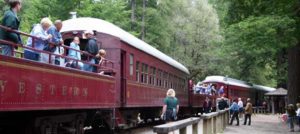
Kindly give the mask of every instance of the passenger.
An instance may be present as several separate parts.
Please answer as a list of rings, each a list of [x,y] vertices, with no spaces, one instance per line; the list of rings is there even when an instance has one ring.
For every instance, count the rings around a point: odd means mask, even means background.
[[[40,23],[40,24],[35,25],[30,34],[31,35],[39,38],[40,39],[35,39],[33,43],[33,41],[32,38],[28,38],[27,45],[29,47],[33,47],[38,50],[44,50],[45,46],[47,45],[49,41],[52,37],[52,35],[47,33],[48,30],[52,24],[52,21],[48,18],[43,18]],[[39,61],[43,62],[48,63],[49,57],[47,57],[47,54],[42,54],[39,52],[33,52],[35,51],[25,49],[24,54],[25,58],[32,60]],[[34,47],[33,45],[34,42]]]
[[[222,96],[224,93],[224,86],[221,86],[219,90],[218,91],[219,96]]]
[[[104,49],[100,49],[98,52],[97,56],[96,54],[96,59],[98,62],[98,63],[100,66],[101,67],[105,60],[106,52]],[[98,70],[99,74],[103,75],[101,74],[104,74],[104,71],[101,71],[100,68],[98,68],[99,72]]]
[[[300,132],[300,103],[298,103],[296,104],[297,108],[296,115],[297,113],[297,118],[299,129],[298,131]]]
[[[2,20],[1,25],[8,27],[14,30],[19,30],[20,21],[18,17],[17,18],[17,13],[20,12],[22,6],[21,4],[21,0],[9,0],[8,3],[11,9],[5,12]],[[22,44],[22,42],[19,34],[11,32],[9,32],[1,28],[0,29],[0,39],[13,42],[15,43]],[[13,46],[5,44],[0,44],[1,50],[2,50],[0,53],[1,54],[8,56],[12,56],[13,54],[12,52],[14,48],[13,47]]]
[[[243,106],[243,102],[241,98],[238,98],[239,114],[240,116],[238,117],[242,118],[244,110]]]
[[[206,87],[205,94],[210,95],[211,95],[211,92],[212,84],[210,84]]]
[[[213,85],[211,89],[211,95],[215,95],[216,93],[216,89],[214,85]]]
[[[89,30],[84,32],[84,36],[88,39],[88,42],[85,48],[85,51],[94,56],[96,56],[96,53],[97,55],[99,49],[97,43],[96,39],[92,36],[94,36],[94,32]],[[97,63],[95,58],[91,57],[89,57],[89,62],[90,64],[84,64],[84,70],[86,71],[95,72],[97,71],[97,67],[92,65],[91,64],[95,64]]]
[[[228,108],[228,104],[225,100],[224,97],[221,97],[221,99],[218,103],[218,106],[219,110],[225,110],[223,109]]]
[[[59,54],[59,49],[57,49],[59,46],[64,44],[61,33],[60,32],[61,29],[63,25],[62,26],[62,21],[60,20],[56,20],[54,24],[54,25],[51,26],[47,32],[48,34],[52,35],[53,38],[49,41],[51,42],[45,46],[44,50],[46,51],[53,52],[55,54]],[[52,60],[54,61],[52,63],[53,65],[55,60],[55,64],[58,65],[60,64],[59,59],[58,61],[59,57],[57,56],[53,56]],[[52,43],[54,44],[51,44]]]
[[[104,49],[100,49],[98,52],[98,55],[97,53],[96,58],[99,63],[100,66],[103,62],[104,62],[106,54],[106,51]]]
[[[234,119],[238,120],[237,121],[236,127],[237,126],[239,125],[239,116],[238,118],[239,110],[239,105],[237,103],[237,99],[235,99],[232,104],[230,108],[230,110],[233,114],[230,121],[230,125],[232,125]]]
[[[73,48],[71,49],[69,49],[68,57],[78,60],[81,60],[81,53],[78,51],[74,51],[77,50],[80,50],[80,45],[79,47],[80,41],[79,37],[74,37],[73,41],[70,45],[70,48]],[[76,61],[72,60],[69,60],[70,67],[74,68],[78,68],[82,70],[83,70],[83,63],[81,62]],[[74,49],[75,49],[75,50],[71,50]]]
[[[245,114],[244,125],[246,125],[247,121],[248,118],[249,120],[248,126],[249,125],[250,127],[251,123],[251,116],[253,111],[252,106],[252,104],[249,97],[247,100],[247,103],[245,109]]]
[[[294,119],[296,115],[296,112],[293,104],[289,104],[287,107],[288,123],[289,121],[290,132],[294,132]]]
[[[175,96],[175,91],[173,89],[169,89],[167,92],[167,96],[164,100],[164,102],[161,118],[167,122],[167,123],[177,120],[177,114],[179,110],[179,104],[178,100]]]
[[[211,108],[212,104],[209,98],[210,97],[206,97],[206,98],[203,104],[203,107],[204,111],[203,109],[204,113],[210,113]]]

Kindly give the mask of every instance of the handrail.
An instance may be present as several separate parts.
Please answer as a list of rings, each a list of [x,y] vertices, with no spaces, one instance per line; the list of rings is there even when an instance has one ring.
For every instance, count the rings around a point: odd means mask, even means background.
[[[101,68],[97,70],[104,71],[111,71],[111,73],[115,74],[116,71],[112,68],[114,68],[114,62],[106,59],[104,59],[105,66],[106,65],[108,64],[106,63],[110,63],[112,67],[111,68],[103,66],[102,65],[89,63],[88,61],[76,60],[78,59],[71,58],[67,56],[66,57],[66,52],[65,50],[64,55],[54,54],[54,53],[42,50],[35,49],[34,46],[34,39],[42,40],[42,39],[35,36],[30,35],[26,33],[20,31],[14,30],[10,28],[0,25],[0,29],[1,28],[9,32],[12,32],[29,37],[31,37],[33,40],[33,45],[30,47],[8,41],[4,40],[0,40],[0,44],[1,43],[13,46],[14,47],[20,47],[37,52],[42,53],[49,54],[49,63],[51,63],[51,57],[54,56],[60,57],[63,58],[74,61],[78,64],[78,62],[80,62]],[[62,45],[58,45],[52,42],[48,42],[51,44],[56,46],[57,47],[63,47],[64,49],[73,50],[77,52],[79,52],[85,55],[87,55],[89,61],[90,57],[95,58],[95,56],[90,54],[90,53],[72,48],[71,48],[68,46]],[[12,50],[12,53],[16,51]]]
[[[205,134],[214,134],[221,133],[225,129],[228,124],[229,118],[229,111],[227,108],[226,110],[222,110],[218,112],[215,112],[203,115],[200,117],[193,117],[182,120],[177,121],[161,125],[155,126],[153,127],[153,131],[158,134],[168,134],[169,132],[173,132],[181,134],[190,134],[194,133]]]

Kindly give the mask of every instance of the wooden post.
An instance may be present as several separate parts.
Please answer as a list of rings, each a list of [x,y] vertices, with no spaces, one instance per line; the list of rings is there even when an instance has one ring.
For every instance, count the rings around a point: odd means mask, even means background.
[[[275,97],[271,96],[272,109],[272,114],[275,114],[275,107],[274,102],[274,98]]]

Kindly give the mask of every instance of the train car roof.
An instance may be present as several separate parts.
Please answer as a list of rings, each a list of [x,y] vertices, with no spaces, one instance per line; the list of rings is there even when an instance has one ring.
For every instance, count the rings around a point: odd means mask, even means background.
[[[231,85],[243,87],[247,88],[252,89],[260,90],[268,92],[276,90],[275,88],[259,85],[248,83],[244,81],[239,80],[227,77],[221,76],[207,76],[201,83],[217,82],[226,84]]]
[[[252,88],[250,87],[252,86],[247,83],[243,81],[235,79],[222,76],[208,76],[201,82],[204,83],[213,82],[217,82],[226,84],[231,85],[242,87],[248,88]]]
[[[180,70],[187,74],[189,74],[189,70],[184,66],[180,63],[165,54],[148,44],[134,36],[124,30],[113,24],[109,22],[100,19],[85,17],[81,18],[71,19],[64,21],[63,22],[63,28],[62,26],[61,32],[80,31],[90,30],[94,30],[98,32],[108,34],[119,38],[123,41],[136,48],[157,58]]]

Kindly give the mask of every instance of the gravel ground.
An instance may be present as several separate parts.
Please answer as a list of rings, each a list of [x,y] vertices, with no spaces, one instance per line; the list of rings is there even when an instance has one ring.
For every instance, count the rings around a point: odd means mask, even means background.
[[[227,127],[224,132],[224,134],[300,134],[300,133],[298,130],[300,129],[296,124],[295,127],[295,132],[289,132],[289,128],[287,124],[284,123],[280,120],[279,115],[254,115],[252,118],[252,122],[251,126],[245,125],[243,125],[243,121],[244,120],[240,121],[240,126],[235,126],[236,123],[235,120],[232,126],[227,126]]]

